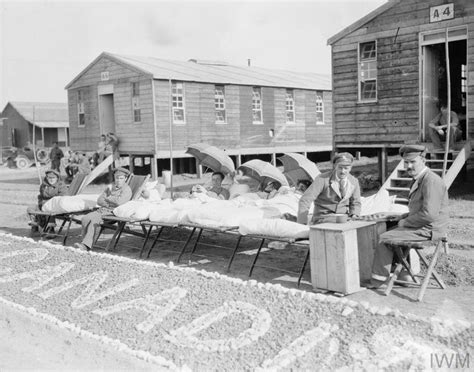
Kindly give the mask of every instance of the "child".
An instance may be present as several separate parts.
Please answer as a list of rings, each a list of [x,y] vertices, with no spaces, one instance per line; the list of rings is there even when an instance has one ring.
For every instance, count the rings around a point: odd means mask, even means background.
[[[34,214],[35,211],[41,211],[43,206],[46,201],[56,196],[61,196],[67,194],[67,186],[60,179],[60,175],[58,171],[54,169],[48,169],[42,184],[40,186],[38,197],[38,202],[37,206],[33,207],[29,207],[27,211],[31,218],[31,234],[38,232],[39,225],[43,229],[48,228],[45,225],[47,219],[43,216],[39,216]],[[51,229],[54,233],[54,220],[50,220]]]

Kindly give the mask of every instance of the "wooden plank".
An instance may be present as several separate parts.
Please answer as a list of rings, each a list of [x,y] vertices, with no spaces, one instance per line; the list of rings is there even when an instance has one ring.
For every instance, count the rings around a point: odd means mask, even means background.
[[[325,234],[323,230],[310,229],[310,257],[311,277],[313,288],[327,288],[327,280],[326,261],[327,259],[325,245],[326,247]]]
[[[360,290],[360,276],[358,247],[357,232],[360,229],[353,229],[355,230],[347,231],[344,235],[345,244],[344,251],[344,262],[345,284],[344,293],[350,294]],[[366,226],[361,229],[367,228]]]
[[[326,230],[325,235],[326,265],[327,285],[326,289],[342,293],[346,293],[346,278],[347,274],[345,268],[345,252],[346,245],[350,242],[338,231],[330,231]]]

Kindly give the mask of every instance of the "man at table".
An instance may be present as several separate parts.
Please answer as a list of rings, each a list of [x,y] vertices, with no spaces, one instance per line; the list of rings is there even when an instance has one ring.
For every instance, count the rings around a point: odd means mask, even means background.
[[[408,214],[398,222],[398,227],[381,234],[378,247],[375,253],[372,269],[372,279],[369,288],[380,288],[389,278],[393,257],[393,252],[390,246],[384,243],[388,240],[393,241],[418,241],[435,240],[445,236],[449,217],[447,212],[448,200],[447,189],[442,179],[425,165],[426,148],[421,145],[407,145],[400,148],[400,154],[404,160],[408,175],[414,179],[409,194]],[[406,281],[409,277],[408,273],[401,273],[399,278]]]
[[[112,214],[113,209],[129,201],[132,197],[132,192],[130,186],[126,184],[126,180],[130,173],[127,169],[121,167],[114,169],[114,183],[108,186],[105,190],[99,197],[97,203],[101,207],[96,211],[89,213],[83,217],[81,221],[82,227],[82,234],[83,240],[79,243],[75,243],[74,246],[82,250],[90,250],[95,237],[96,228],[102,221],[102,215]]]
[[[326,217],[336,214],[346,214],[350,217],[359,216],[361,209],[360,188],[358,180],[350,174],[354,159],[350,153],[344,152],[336,155],[333,160],[333,170],[318,175],[313,182],[301,197],[299,202],[297,222],[303,224],[308,224],[308,215],[311,203],[314,203],[314,210],[311,224],[322,223]]]

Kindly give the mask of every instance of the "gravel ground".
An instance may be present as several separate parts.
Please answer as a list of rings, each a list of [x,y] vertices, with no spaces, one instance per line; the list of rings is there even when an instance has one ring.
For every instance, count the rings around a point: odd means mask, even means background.
[[[64,324],[73,324],[78,333],[79,328],[105,340],[115,340],[139,357],[151,361],[162,361],[163,366],[215,371],[252,370],[263,368],[308,370],[335,369],[407,369],[422,370],[432,368],[432,355],[472,354],[473,327],[467,322],[453,322],[402,315],[400,311],[373,307],[368,304],[264,284],[225,277],[218,274],[148,263],[103,254],[89,253],[3,234],[0,244],[3,274],[0,278],[0,297],[27,309],[31,308],[55,321],[59,328],[65,328]]]

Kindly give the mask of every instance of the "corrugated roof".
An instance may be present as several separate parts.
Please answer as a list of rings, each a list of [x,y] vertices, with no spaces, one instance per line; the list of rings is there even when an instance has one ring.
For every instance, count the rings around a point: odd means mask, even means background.
[[[357,21],[348,26],[341,31],[329,38],[327,42],[328,45],[331,45],[353,32],[372,20],[392,7],[396,4],[400,2],[400,0],[388,0],[388,2],[382,5],[371,12]]]
[[[110,58],[139,70],[146,74],[150,74],[155,79],[186,81],[221,84],[247,85],[280,87],[319,90],[331,90],[331,79],[330,75],[306,72],[306,73],[277,70],[256,67],[240,66],[224,64],[216,64],[198,63],[190,61],[177,61],[161,59],[150,57],[128,56],[108,53],[104,52],[94,62],[102,56]],[[66,88],[73,84],[84,73],[91,67],[92,63],[75,78]]]
[[[9,102],[19,113],[26,120],[35,124],[48,122],[49,123],[55,122],[60,123],[66,123],[69,125],[68,107],[67,103],[26,102]]]

